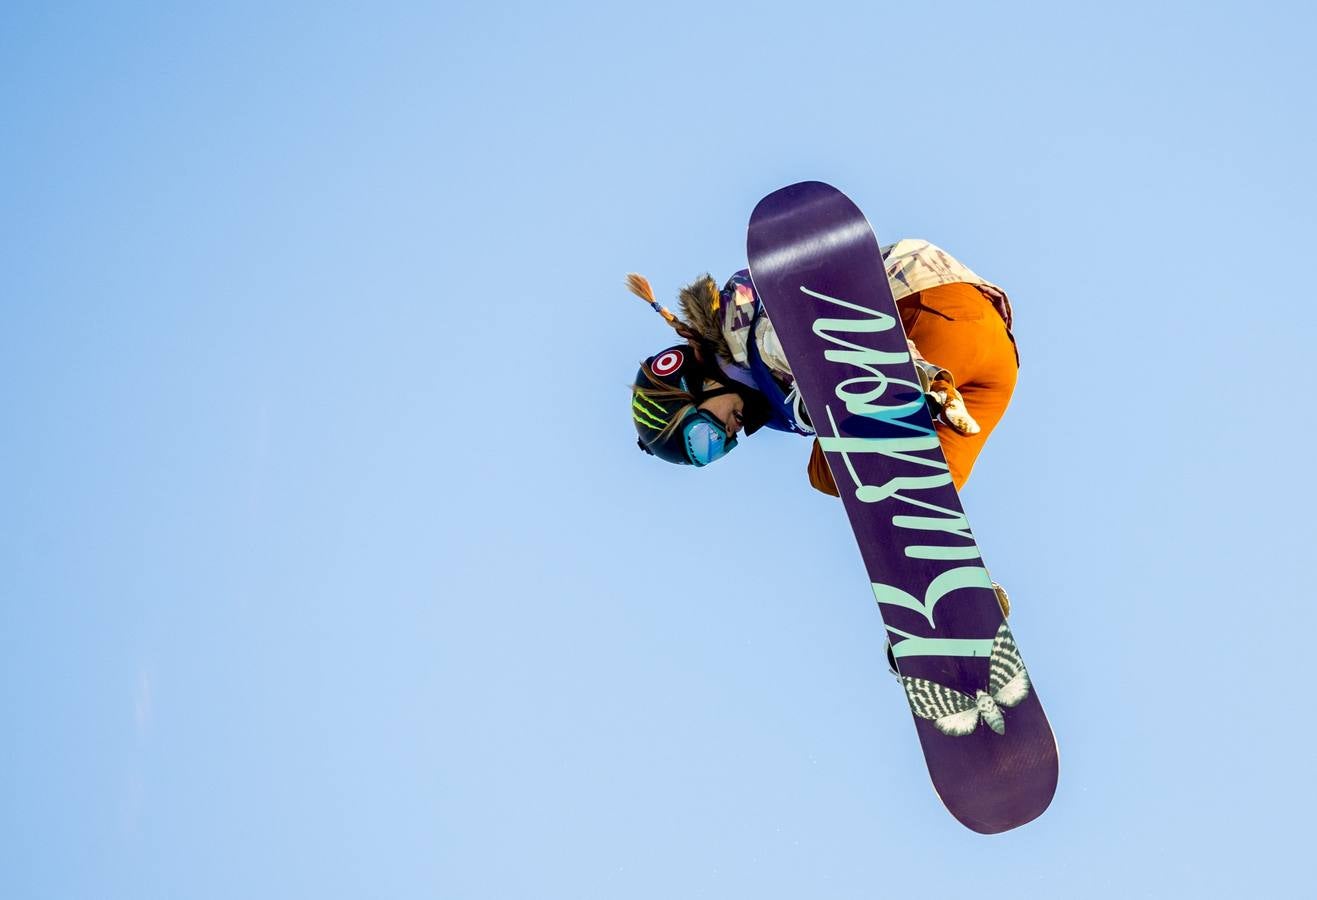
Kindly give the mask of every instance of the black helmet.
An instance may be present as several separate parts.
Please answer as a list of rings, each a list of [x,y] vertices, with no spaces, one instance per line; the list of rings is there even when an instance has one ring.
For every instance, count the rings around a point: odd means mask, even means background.
[[[644,361],[637,373],[632,394],[632,411],[640,449],[668,462],[703,466],[719,459],[736,446],[736,437],[728,435],[725,426],[710,413],[698,409],[699,404],[708,398],[735,391],[721,383],[715,388],[705,391],[706,372],[692,347],[686,344],[667,348]]]

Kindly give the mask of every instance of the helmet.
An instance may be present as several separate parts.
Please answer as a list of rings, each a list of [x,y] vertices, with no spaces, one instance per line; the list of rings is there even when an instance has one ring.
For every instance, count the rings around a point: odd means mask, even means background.
[[[690,345],[678,345],[662,351],[643,362],[633,384],[632,411],[641,449],[668,462],[702,467],[722,458],[738,444],[735,436],[728,436],[726,426],[714,415],[698,408],[699,403],[713,396],[733,392],[733,388],[720,386],[706,392],[704,369]]]

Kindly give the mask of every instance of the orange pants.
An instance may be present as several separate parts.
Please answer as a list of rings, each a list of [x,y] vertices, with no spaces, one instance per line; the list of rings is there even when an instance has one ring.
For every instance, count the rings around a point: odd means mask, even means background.
[[[897,301],[904,329],[924,358],[950,372],[970,414],[982,429],[973,436],[961,435],[940,421],[936,423],[937,432],[956,490],[962,489],[986,441],[1006,411],[1017,380],[1018,358],[1014,342],[1003,320],[989,301],[972,285],[957,283],[931,288]],[[816,439],[809,467],[811,484],[825,493],[838,494]]]

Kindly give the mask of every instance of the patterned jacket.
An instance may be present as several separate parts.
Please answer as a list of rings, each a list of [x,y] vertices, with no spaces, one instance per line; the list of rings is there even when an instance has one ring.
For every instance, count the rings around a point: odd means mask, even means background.
[[[906,239],[882,248],[891,290],[897,301],[924,290],[944,284],[963,283],[975,286],[991,302],[1010,330],[1012,323],[1012,312],[1009,298],[1001,288],[985,280],[936,245],[924,240]],[[720,292],[721,334],[732,362],[741,367],[749,367],[747,347],[752,323],[761,306],[753,288],[748,270],[741,270],[733,275]],[[776,376],[789,386],[795,381],[770,320],[765,316],[755,332],[761,357]],[[924,361],[917,347],[910,341],[910,349],[916,361]]]

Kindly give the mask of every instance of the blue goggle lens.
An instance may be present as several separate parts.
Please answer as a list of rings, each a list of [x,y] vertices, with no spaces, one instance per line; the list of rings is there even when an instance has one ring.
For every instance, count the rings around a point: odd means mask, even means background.
[[[736,447],[737,441],[735,437],[728,437],[725,426],[709,413],[701,410],[696,412],[687,423],[683,424],[683,437],[688,458],[693,465],[699,467],[707,465],[720,459]]]

